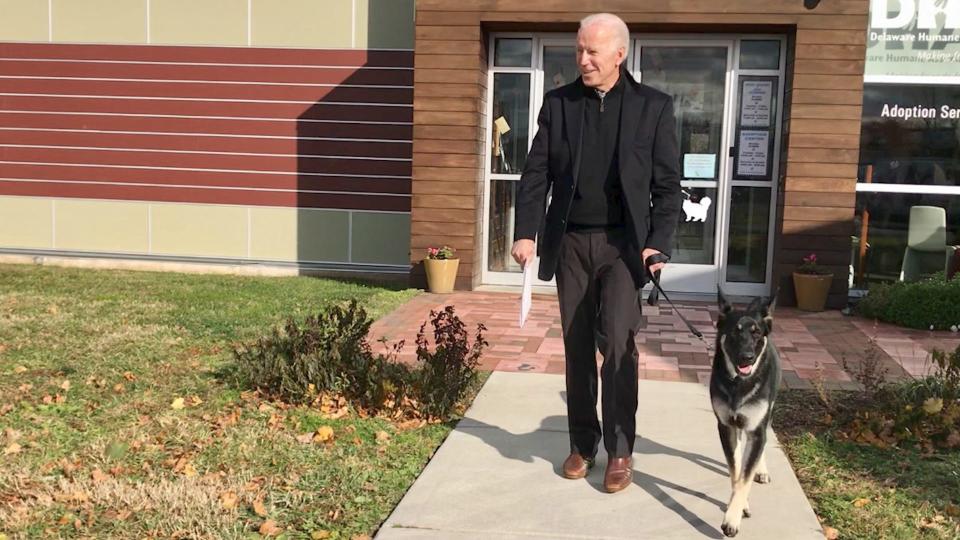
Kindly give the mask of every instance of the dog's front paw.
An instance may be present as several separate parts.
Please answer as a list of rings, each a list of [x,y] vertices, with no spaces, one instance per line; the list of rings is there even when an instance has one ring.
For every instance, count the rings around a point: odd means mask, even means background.
[[[756,473],[754,478],[756,482],[762,484],[766,484],[771,482],[771,477],[769,473],[765,472]]]
[[[745,506],[744,509],[739,512],[729,508],[725,514],[721,528],[724,534],[728,537],[732,537],[738,534],[743,513],[748,511]]]

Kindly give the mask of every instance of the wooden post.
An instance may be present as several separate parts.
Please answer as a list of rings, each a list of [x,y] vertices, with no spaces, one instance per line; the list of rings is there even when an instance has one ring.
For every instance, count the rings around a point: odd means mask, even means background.
[[[865,206],[862,213],[861,224],[859,249],[858,260],[857,283],[862,283],[865,269],[865,262],[867,247],[869,219],[869,211]],[[872,183],[873,165],[871,164],[866,166],[865,183]]]

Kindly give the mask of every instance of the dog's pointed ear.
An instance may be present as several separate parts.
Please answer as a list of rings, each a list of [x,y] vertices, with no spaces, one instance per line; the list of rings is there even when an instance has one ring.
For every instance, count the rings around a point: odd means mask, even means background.
[[[718,290],[718,302],[720,319],[722,320],[726,314],[730,313],[733,307],[726,298],[723,293],[721,289],[718,284],[717,292]]]
[[[763,306],[763,316],[767,317],[772,315],[775,308],[777,298],[777,294],[775,293],[767,300],[765,306]]]
[[[766,327],[768,333],[772,330],[773,312],[776,304],[777,294],[775,293],[762,305],[761,314],[763,318],[763,322]]]

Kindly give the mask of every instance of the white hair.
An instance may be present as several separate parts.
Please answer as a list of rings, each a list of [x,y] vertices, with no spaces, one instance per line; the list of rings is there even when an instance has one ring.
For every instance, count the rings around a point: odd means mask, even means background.
[[[629,51],[629,30],[625,22],[619,16],[609,13],[596,13],[583,18],[580,22],[579,30],[595,25],[601,25],[605,26],[614,32],[619,42],[617,46],[622,46],[627,51]]]

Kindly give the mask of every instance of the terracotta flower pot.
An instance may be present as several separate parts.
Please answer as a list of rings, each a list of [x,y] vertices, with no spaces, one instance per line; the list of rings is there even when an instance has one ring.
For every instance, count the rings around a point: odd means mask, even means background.
[[[829,291],[833,278],[833,274],[820,275],[793,272],[793,279],[797,304],[798,308],[805,311],[823,311],[825,306]]]
[[[456,276],[459,263],[459,259],[424,259],[424,263],[427,279],[429,292],[436,293],[449,293],[453,291]]]

